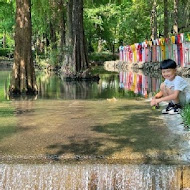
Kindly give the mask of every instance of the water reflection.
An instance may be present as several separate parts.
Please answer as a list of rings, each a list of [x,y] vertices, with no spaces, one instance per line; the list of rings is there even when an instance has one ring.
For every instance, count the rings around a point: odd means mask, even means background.
[[[129,91],[133,91],[136,94],[141,95],[145,97],[147,97],[151,94],[157,92],[159,89],[162,78],[161,76],[157,78],[156,78],[143,74],[143,72],[139,71],[138,73],[130,71],[123,71],[119,73],[120,83],[120,87],[125,89]]]
[[[102,72],[100,75],[100,80],[98,81],[66,81],[59,76],[52,74],[40,72],[36,73],[37,84],[39,89],[39,92],[37,96],[38,99],[103,99],[116,97],[117,98],[132,98],[138,96],[142,96],[146,97],[149,93],[158,91],[159,86],[161,81],[161,77],[159,78],[153,78],[145,75],[141,72],[137,73],[130,71],[124,71],[119,73],[113,72]],[[0,71],[0,100],[4,100],[8,99],[8,90],[10,83],[10,77],[11,71]]]
[[[8,95],[8,90],[10,83],[10,71],[4,70],[5,71],[0,71],[0,101],[3,100],[7,100],[9,98]]]
[[[100,75],[100,79],[98,82],[94,81],[67,81],[54,74],[49,75],[45,75],[41,73],[41,74],[37,75],[37,82],[39,90],[38,98],[48,99],[52,98],[61,99],[96,99],[114,97],[112,96],[118,97],[120,96],[119,83],[119,78],[117,73],[115,74],[112,73],[108,74],[102,74]]]

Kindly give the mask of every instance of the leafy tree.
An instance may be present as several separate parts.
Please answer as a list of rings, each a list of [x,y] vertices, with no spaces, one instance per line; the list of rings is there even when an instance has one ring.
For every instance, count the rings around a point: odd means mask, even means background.
[[[190,0],[181,0],[180,2],[179,0],[178,16],[178,22],[179,28],[179,32],[186,32],[190,31]]]
[[[6,48],[7,45],[6,40],[7,33],[13,33],[14,17],[14,5],[12,1],[2,0],[0,0],[0,33],[3,33],[3,48]]]

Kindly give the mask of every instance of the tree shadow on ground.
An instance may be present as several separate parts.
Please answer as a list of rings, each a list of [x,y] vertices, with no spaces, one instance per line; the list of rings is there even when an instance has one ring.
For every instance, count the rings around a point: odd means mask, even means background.
[[[77,141],[73,139],[75,138],[70,138],[70,143],[68,144],[56,144],[48,146],[47,148],[51,149],[55,149],[58,150],[55,154],[51,154],[47,153],[46,156],[47,158],[58,161],[60,156],[64,154],[72,154],[73,152],[75,160],[76,159],[79,159],[79,157],[84,156],[88,156],[88,157],[96,155],[97,156],[99,156],[99,148],[104,144],[100,144],[102,143],[97,141],[91,140],[85,140],[81,142],[75,142]]]
[[[94,135],[93,138],[87,139],[77,140],[74,138],[70,138],[70,143],[66,144],[56,144],[48,146],[49,150],[54,150],[55,154],[59,157],[63,154],[69,154],[71,153],[75,155],[88,155],[109,156],[115,153],[120,154],[118,153],[126,150],[126,155],[127,154],[134,153],[139,153],[145,155],[151,151],[155,151],[159,154],[165,155],[165,151],[170,150],[170,145],[173,144],[174,139],[171,138],[167,127],[163,123],[161,119],[158,118],[158,113],[151,111],[149,106],[143,105],[142,107],[130,105],[125,105],[113,109],[107,114],[112,114],[111,117],[122,117],[119,122],[113,119],[111,123],[96,125],[91,127],[92,131],[94,131],[94,134],[100,134],[100,136]],[[132,152],[127,152],[128,148]]]

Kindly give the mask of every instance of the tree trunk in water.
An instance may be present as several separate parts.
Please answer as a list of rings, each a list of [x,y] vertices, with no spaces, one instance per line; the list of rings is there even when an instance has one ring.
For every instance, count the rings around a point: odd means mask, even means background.
[[[164,37],[167,38],[168,36],[169,29],[168,28],[169,23],[168,16],[168,0],[164,0]]]
[[[174,19],[173,32],[174,35],[178,34],[178,0],[174,0]]]
[[[89,67],[88,62],[87,51],[85,37],[84,33],[83,18],[83,0],[69,0],[68,4],[67,17],[68,20],[67,24],[68,26],[67,31],[68,29],[66,44],[67,42],[67,53],[65,57],[65,62],[63,70],[64,70],[66,66],[66,70],[69,69],[69,72],[75,75],[77,75],[85,70]],[[67,70],[66,73],[67,75]]]
[[[156,0],[153,0],[152,8],[151,17],[151,31],[152,29],[151,39],[153,40],[157,38],[157,9],[156,11],[157,4]]]
[[[35,72],[32,58],[31,41],[32,32],[31,21],[31,0],[16,0],[16,18],[15,39],[15,43],[14,62],[12,75],[12,79],[10,89],[10,94],[19,94],[23,93],[30,94],[36,94],[37,92],[37,88],[35,76]]]

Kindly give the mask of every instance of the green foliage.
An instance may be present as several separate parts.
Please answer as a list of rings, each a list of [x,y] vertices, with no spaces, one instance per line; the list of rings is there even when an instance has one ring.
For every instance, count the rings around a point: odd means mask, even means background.
[[[58,51],[56,50],[52,50],[50,53],[50,64],[56,66],[58,63]]]
[[[45,34],[48,33],[50,21],[52,13],[51,6],[50,8],[49,0],[32,0],[32,17],[33,29],[33,33],[37,35],[41,35],[45,33]]]
[[[114,43],[117,47],[123,44],[131,44],[139,42],[143,42],[145,39],[149,40],[151,35],[150,20],[153,0],[135,0],[123,1],[125,0],[117,1],[111,1],[107,0],[101,1],[85,1],[85,30],[88,41],[88,46],[90,51],[98,51],[98,40],[102,40],[104,43],[104,47],[103,51],[107,49],[111,50],[110,44]],[[184,1],[184,0],[179,2],[179,27],[183,29],[182,31],[188,30],[188,26],[184,29],[183,27],[188,25],[188,21],[190,17],[189,6],[189,1]],[[163,1],[159,0],[157,2],[157,15],[158,35],[161,36],[164,34],[164,5]],[[173,24],[173,0],[168,0],[169,29],[171,35]]]
[[[105,52],[97,53],[95,52],[89,55],[89,60],[91,61],[100,62],[104,63],[102,62],[114,60],[118,59],[118,56],[116,55],[114,55],[110,53]]]
[[[102,41],[102,42],[104,46],[103,50],[107,50],[107,49],[111,50],[111,44],[115,43],[115,41],[119,41],[117,39],[117,32],[119,16],[119,11],[120,13],[119,7],[114,4],[109,4],[107,5],[102,5],[96,8],[86,8],[84,13],[85,29],[86,36],[89,43],[89,47],[92,47],[96,52],[98,49],[98,42]]]
[[[185,125],[190,127],[190,104],[189,104],[185,105],[185,106],[182,111],[181,115],[183,119]]]
[[[115,45],[117,49],[121,43],[130,44],[143,41],[148,38],[150,38],[151,33],[150,24],[150,15],[151,9],[150,2],[137,0],[135,1],[122,1],[122,3],[109,3],[99,4],[95,7],[97,4],[94,4],[94,7],[85,8],[85,14],[84,18],[85,24],[85,30],[88,41],[88,46],[90,50],[98,51],[98,41],[102,41],[104,44],[104,50],[111,50],[112,46]]]
[[[12,34],[6,34],[6,47],[9,48],[13,48],[14,46],[14,40]],[[0,49],[3,45],[2,44],[3,39],[3,35],[4,34],[0,33]]]
[[[91,69],[90,73],[93,75],[102,74],[106,75],[107,77],[111,75],[110,74],[111,72],[104,69],[104,66],[93,66]],[[100,76],[103,78],[105,77]],[[118,74],[117,72],[116,74]],[[114,72],[113,73],[114,75]]]
[[[111,52],[115,50],[116,53],[119,45],[131,44],[144,41],[145,39],[149,40],[151,35],[150,20],[153,0],[84,0],[84,19],[85,33],[87,40],[88,52],[100,52],[107,51]],[[51,44],[51,29],[50,26],[53,25],[54,32],[56,33],[56,45],[58,45],[60,40],[60,22],[63,17],[67,21],[66,10],[66,6],[69,0],[65,0],[63,5],[57,0],[52,1],[48,0],[32,0],[32,21],[33,45],[39,39],[44,42],[46,38]],[[7,41],[6,43],[7,47],[13,47],[14,43],[13,38],[13,32],[15,20],[15,9],[16,11],[15,1],[11,0],[0,0],[0,44],[4,33],[7,37]],[[179,24],[180,32],[188,31],[190,27],[189,23],[190,15],[189,7],[190,5],[189,0],[179,0]],[[164,4],[162,0],[157,0],[157,13],[158,35],[163,35],[164,31]],[[168,0],[169,32],[172,32],[173,20],[173,0]],[[56,57],[54,52],[50,53],[52,49],[47,47],[47,55],[51,56],[53,61]],[[65,50],[68,47],[64,47]],[[52,44],[49,45],[52,47]]]
[[[149,6],[146,2],[140,1],[136,1],[126,6],[121,8],[122,15],[120,23],[119,32],[121,34],[119,37],[120,41],[122,41],[122,39],[125,44],[131,44],[144,41],[145,39],[149,39],[151,34],[150,25],[150,12],[151,6]]]
[[[189,24],[190,16],[190,0],[182,0],[180,1],[179,2],[179,31],[180,33],[185,32],[189,32],[190,30],[190,22]]]
[[[5,32],[3,33],[9,32],[9,33],[13,32],[13,26],[15,22],[14,18],[14,14],[15,15],[13,2],[11,1],[0,0],[0,31],[1,33]]]
[[[7,57],[11,54],[13,54],[13,49],[9,48],[0,48],[0,56],[4,56]]]

